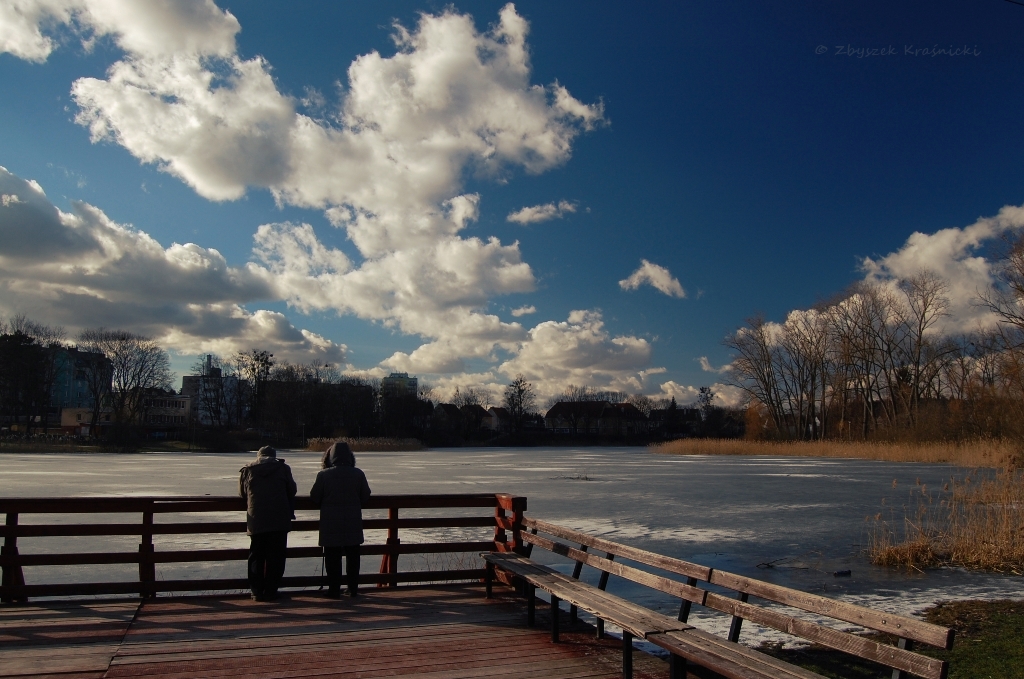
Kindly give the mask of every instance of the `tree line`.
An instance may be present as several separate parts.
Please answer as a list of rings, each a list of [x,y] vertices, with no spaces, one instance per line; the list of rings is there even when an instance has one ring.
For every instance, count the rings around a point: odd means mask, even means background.
[[[123,428],[138,420],[145,406],[146,396],[152,389],[170,389],[172,376],[168,354],[151,339],[128,331],[99,328],[85,330],[71,343],[64,328],[35,322],[21,314],[0,320],[0,420],[9,428],[30,434],[35,430],[45,430],[54,424],[63,404],[56,388],[65,383],[84,390],[83,400],[90,403],[92,408],[91,423],[94,431],[104,408],[112,413],[114,425]]]
[[[943,330],[956,324],[945,321],[950,317],[949,282],[934,271],[923,270],[897,281],[860,281],[841,294],[810,309],[791,312],[783,323],[772,323],[760,315],[752,317],[724,343],[732,352],[730,381],[748,396],[747,431],[750,437],[793,439],[836,439],[861,440],[905,437],[959,439],[983,436],[1024,436],[1024,240],[1012,244],[999,262],[995,287],[978,294],[973,304],[992,313],[995,325],[967,332]]]

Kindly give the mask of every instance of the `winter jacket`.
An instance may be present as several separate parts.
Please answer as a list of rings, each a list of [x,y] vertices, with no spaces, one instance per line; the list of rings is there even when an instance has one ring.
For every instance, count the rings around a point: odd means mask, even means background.
[[[240,470],[239,493],[241,497],[247,498],[247,534],[251,535],[274,531],[289,531],[294,517],[294,500],[297,490],[290,468],[283,460],[274,458],[261,458],[257,461],[249,464]]]
[[[358,545],[364,542],[361,508],[368,502],[371,492],[364,473],[356,467],[343,464],[325,469],[319,472],[310,493],[311,502],[320,509],[319,545],[327,547],[348,546]]]

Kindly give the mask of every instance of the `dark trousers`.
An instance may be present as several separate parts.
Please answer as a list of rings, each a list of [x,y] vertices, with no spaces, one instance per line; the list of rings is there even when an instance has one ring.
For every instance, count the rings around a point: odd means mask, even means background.
[[[275,593],[279,587],[285,570],[288,531],[273,531],[252,535],[248,563],[248,581],[252,593],[258,596]]]
[[[347,584],[349,592],[355,592],[358,588],[358,580],[360,569],[360,560],[359,545],[348,546],[324,547],[325,568],[330,591],[340,591],[342,576],[342,556],[344,556],[347,568]]]

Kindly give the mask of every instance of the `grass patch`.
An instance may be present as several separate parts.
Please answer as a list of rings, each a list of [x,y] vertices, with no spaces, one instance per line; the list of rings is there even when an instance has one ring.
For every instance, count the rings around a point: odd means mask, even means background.
[[[917,647],[922,654],[948,661],[950,665],[949,679],[1008,679],[1024,677],[1024,600],[1006,600],[1002,601],[965,601],[941,603],[925,611],[922,616],[929,622],[956,629],[956,637],[953,649],[946,651]],[[775,657],[834,679],[888,679],[892,673],[891,669],[836,651],[817,646],[795,649],[783,649],[773,645],[764,645],[759,650]]]
[[[700,455],[758,455],[866,459],[900,462],[946,463],[967,468],[1012,468],[1020,465],[1024,457],[1024,448],[1019,442],[1002,439],[984,439],[961,442],[855,442],[833,441],[791,441],[787,442],[753,441],[738,439],[691,439],[676,440],[650,446],[653,452],[667,454]]]

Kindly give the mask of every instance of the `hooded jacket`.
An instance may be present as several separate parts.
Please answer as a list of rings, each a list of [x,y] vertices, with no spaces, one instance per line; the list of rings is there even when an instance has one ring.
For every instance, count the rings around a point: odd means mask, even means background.
[[[275,531],[289,531],[294,514],[294,500],[297,490],[290,468],[283,460],[272,457],[262,457],[240,469],[239,492],[241,497],[247,498],[247,534],[251,535]]]
[[[364,473],[356,467],[354,457],[348,447],[333,444],[324,459],[329,466],[318,473],[310,494],[311,502],[320,509],[319,545],[326,547],[353,546],[364,543],[361,508],[368,502],[371,492]]]

